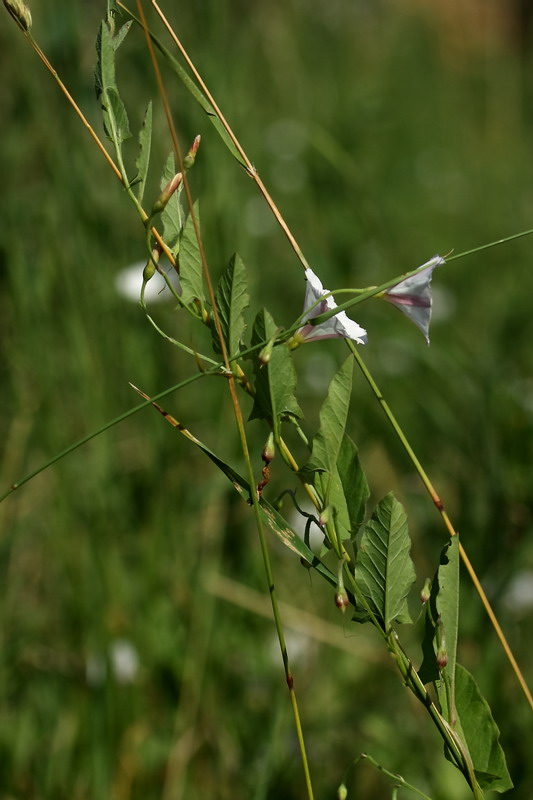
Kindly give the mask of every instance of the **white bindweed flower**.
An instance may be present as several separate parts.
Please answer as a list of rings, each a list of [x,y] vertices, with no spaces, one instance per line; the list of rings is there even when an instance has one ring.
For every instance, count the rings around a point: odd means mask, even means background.
[[[431,318],[432,304],[432,297],[431,282],[433,270],[438,266],[443,265],[446,261],[441,257],[437,255],[420,267],[416,274],[400,282],[383,293],[382,297],[394,305],[408,317],[423,333],[429,346],[429,326]]]
[[[306,269],[305,274],[307,282],[304,304],[303,326],[297,331],[294,339],[300,343],[332,338],[347,338],[364,345],[367,341],[367,334],[365,330],[352,320],[342,311],[324,322],[316,325],[309,324],[308,320],[337,307],[336,302],[331,295],[324,297],[330,293],[324,288],[320,280],[311,269]]]

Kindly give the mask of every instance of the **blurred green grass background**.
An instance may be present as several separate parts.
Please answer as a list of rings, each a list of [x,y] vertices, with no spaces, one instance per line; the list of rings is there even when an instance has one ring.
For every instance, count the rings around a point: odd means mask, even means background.
[[[253,523],[222,477],[153,413],[145,411],[98,438],[28,484],[0,506],[0,796],[7,798],[297,798],[304,787]],[[169,5],[168,13],[326,287],[376,284],[440,254],[467,249],[533,226],[531,51],[510,4],[400,3],[204,0]],[[149,328],[138,307],[116,292],[115,278],[122,267],[143,258],[143,231],[114,177],[7,13],[0,23],[2,224],[0,230],[1,485],[7,487],[60,450],[137,402],[128,380],[153,394],[191,374],[196,367]],[[452,263],[435,274],[435,314],[429,350],[417,330],[386,304],[366,303],[353,315],[371,334],[364,356],[443,498],[531,685],[533,556],[531,471],[532,441],[533,239],[526,238]],[[317,797],[332,796],[350,760],[363,750],[437,799],[469,797],[459,775],[443,760],[440,741],[408,697],[372,634],[341,621],[328,588],[302,570],[290,553],[273,543],[278,592],[295,610],[288,634]],[[267,305],[279,324],[289,324],[300,311],[303,295],[301,270],[250,181],[224,150],[208,121],[170,73],[165,74],[183,144],[201,132],[203,145],[191,178],[194,195],[200,196],[207,257],[216,276],[237,249],[248,267],[253,306]],[[393,488],[407,506],[420,582],[432,572],[445,537],[439,520],[361,376],[356,376],[351,427],[376,499]],[[474,673],[493,710],[516,787],[508,797],[531,798],[530,712],[467,578],[463,581],[460,660]],[[43,0],[33,3],[34,34],[90,120],[101,130],[92,79],[94,40],[104,4]],[[164,402],[167,409],[239,468],[240,458],[224,384],[200,382]],[[296,351],[300,392],[312,432],[328,381],[346,352],[339,342],[322,342]],[[141,36],[133,31],[120,52],[118,79],[136,128],[156,90]],[[352,797],[368,800],[389,795],[383,777],[363,765],[348,782]],[[164,328],[194,347],[206,342],[169,304],[153,311]],[[162,113],[157,109],[152,194],[169,147]],[[265,431],[252,422],[249,433],[258,469]],[[271,495],[294,482],[275,461]],[[417,661],[416,635],[406,632]]]

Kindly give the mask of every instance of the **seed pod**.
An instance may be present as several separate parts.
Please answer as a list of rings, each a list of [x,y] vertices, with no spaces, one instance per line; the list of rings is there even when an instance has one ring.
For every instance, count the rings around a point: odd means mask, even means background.
[[[20,0],[3,0],[5,6],[8,11],[19,24],[23,30],[28,31],[32,28],[32,18],[28,7]]]

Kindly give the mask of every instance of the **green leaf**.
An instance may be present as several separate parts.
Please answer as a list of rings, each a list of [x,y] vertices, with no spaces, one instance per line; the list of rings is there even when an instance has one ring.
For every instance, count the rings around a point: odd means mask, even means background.
[[[365,518],[366,506],[370,493],[366,476],[359,460],[357,447],[351,438],[345,433],[342,440],[337,460],[337,469],[343,489],[349,521],[349,529],[353,540]]]
[[[276,438],[279,434],[279,425],[281,417],[287,414],[302,418],[302,412],[294,395],[296,384],[296,375],[290,352],[285,345],[273,347],[269,363],[262,366],[256,358],[254,362],[255,382],[256,395],[249,419],[264,419],[272,421]],[[255,319],[252,332],[251,342],[252,346],[272,339],[276,335],[277,327],[272,317],[266,309],[261,309]]]
[[[115,52],[118,51],[117,50],[123,42],[132,25],[132,21],[131,20],[123,24],[115,36],[113,37],[112,42]]]
[[[335,519],[335,527],[342,542],[350,538],[353,542],[365,516],[366,502],[369,496],[368,482],[360,464],[356,446],[348,435],[344,434],[338,456],[336,466],[331,473],[315,473],[315,486],[318,482],[322,496],[327,498]]]
[[[115,145],[119,145],[125,140],[131,137],[128,116],[123,102],[116,88],[111,87],[104,90],[102,97],[105,98],[103,107],[105,111],[104,116],[106,131]]]
[[[461,665],[456,664],[455,703],[462,736],[467,745],[474,768],[475,775],[481,788],[499,792],[503,792],[514,787],[507,768],[504,752],[499,743],[499,729],[495,722],[488,704],[481,694],[473,676]],[[444,704],[443,711],[449,714],[449,710]]]
[[[114,144],[117,150],[123,141],[131,136],[126,109],[120,97],[115,77],[115,56],[116,48],[110,31],[106,23],[102,21],[96,43],[97,61],[95,69],[95,86],[96,94],[102,105],[104,130],[107,136]],[[124,38],[125,33],[119,32],[119,37]]]
[[[230,357],[239,352],[246,326],[244,311],[249,305],[249,296],[247,292],[247,279],[245,267],[240,257],[236,253],[230,261],[218,284],[216,295],[216,304],[218,309],[222,331],[228,352]],[[217,333],[213,329],[213,345],[215,352],[220,353],[221,351]]]
[[[407,597],[416,577],[414,567],[409,554],[410,546],[406,514],[402,506],[390,492],[377,506],[370,521],[365,527],[358,551],[355,567],[355,579],[370,608],[386,632],[394,622],[411,622],[407,602]],[[362,606],[355,611],[354,620],[361,622],[369,621],[370,617],[366,609]]]
[[[96,95],[99,100],[104,90],[112,87],[116,88],[115,75],[115,49],[113,45],[111,34],[106,23],[102,22],[99,29],[96,42],[97,61],[94,74]]]
[[[152,128],[152,100],[148,104],[139,134],[139,152],[135,164],[137,171],[137,175],[135,181],[135,187],[139,203],[142,204],[149,165],[151,148]]]
[[[452,710],[455,684],[455,670],[458,634],[459,606],[459,567],[460,563],[459,546],[459,535],[452,537],[441,553],[439,567],[433,581],[431,593],[426,612],[427,622],[423,645],[424,659],[419,672],[420,679],[425,683],[440,679],[441,673],[437,666],[436,655],[439,647],[444,647],[447,655],[447,665],[442,669],[443,691],[447,681]]]
[[[341,542],[351,538],[351,524],[342,483],[339,474],[338,469],[335,467],[331,473],[315,473],[314,482],[315,487],[320,493],[323,498],[327,498],[327,503],[333,515],[335,528],[340,541]],[[327,542],[327,538],[324,543],[325,549],[329,549]]]
[[[187,218],[180,239],[179,255],[180,277],[182,292],[182,301],[187,304],[198,298],[204,303],[203,270],[199,245],[191,212]],[[199,204],[197,200],[193,207],[194,216],[199,230],[200,230]]]
[[[326,398],[320,411],[320,427],[313,441],[311,458],[304,469],[305,473],[318,471],[331,473],[336,466],[344,435],[351,393],[353,368],[353,357],[349,356],[331,381]]]

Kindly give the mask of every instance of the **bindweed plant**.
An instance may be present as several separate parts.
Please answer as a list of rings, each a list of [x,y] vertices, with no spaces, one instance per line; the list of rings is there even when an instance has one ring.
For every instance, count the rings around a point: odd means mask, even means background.
[[[312,770],[305,745],[294,681],[269,556],[267,533],[272,533],[295,554],[294,564],[314,571],[331,586],[331,598],[347,620],[372,626],[393,660],[404,683],[442,737],[445,757],[462,773],[475,798],[482,798],[486,790],[504,792],[512,787],[495,721],[472,675],[457,662],[460,603],[458,571],[463,560],[532,709],[531,694],[444,506],[360,354],[362,346],[379,332],[365,330],[345,313],[374,298],[393,304],[419,328],[428,343],[432,304],[431,284],[435,269],[476,250],[451,256],[436,255],[421,266],[372,287],[326,290],[319,275],[312,269],[249,158],[155,0],[151,3],[188,70],[148,27],[140,0],[135,10],[109,0],[96,42],[95,89],[111,154],[98,137],[33,37],[30,12],[20,0],[3,1],[93,138],[122,185],[142,223],[147,253],[139,302],[147,321],[162,337],[191,357],[191,375],[153,398],[135,386],[144,402],[69,448],[10,488],[3,498],[81,444],[144,407],[153,406],[174,429],[194,445],[224,474],[249,510],[258,534],[309,799],[313,797]],[[265,308],[251,309],[246,267],[237,253],[214,281],[203,248],[199,200],[194,200],[190,177],[201,146],[197,136],[184,155],[179,144],[157,59],[162,58],[203,109],[238,166],[253,180],[283,230],[304,271],[303,304],[281,326]],[[347,432],[355,361],[408,454],[443,521],[448,537],[431,581],[414,573],[406,510],[391,492],[369,510],[370,489],[354,442]],[[115,64],[122,44],[132,29],[145,38],[167,120],[172,148],[161,173],[159,196],[146,203],[148,176],[156,169],[152,155],[152,101],[147,104],[134,163],[130,165],[124,144],[131,136],[129,116],[117,82]],[[158,403],[164,396],[195,382],[215,379],[227,382],[246,471],[242,476],[224,453],[215,453],[184,420],[177,420]],[[294,362],[300,346],[320,347],[313,342],[335,338],[350,352],[331,382],[321,408],[317,431],[308,428],[304,404],[299,396]],[[146,302],[146,287],[157,272],[162,276],[179,312],[210,331],[211,352],[200,352],[179,339],[179,320],[171,334],[155,320]],[[289,521],[296,481],[314,509],[312,513],[302,511],[307,533],[301,538]],[[280,497],[268,497],[273,459],[285,465],[290,486]],[[249,449],[247,423],[255,419],[264,426],[264,445],[260,461]],[[401,631],[413,624],[419,625],[421,655],[409,654]],[[414,624],[409,601],[418,584],[424,611]],[[318,526],[324,538],[318,552],[311,548],[309,538],[312,523]],[[289,443],[294,432],[305,450],[306,459],[297,458]],[[160,264],[163,253],[179,276],[177,285]],[[384,769],[399,787],[426,796],[401,778]],[[246,420],[241,403],[243,395],[252,398],[252,411]],[[338,796],[347,796],[343,779]]]

